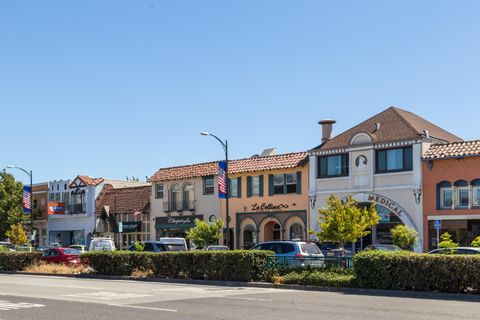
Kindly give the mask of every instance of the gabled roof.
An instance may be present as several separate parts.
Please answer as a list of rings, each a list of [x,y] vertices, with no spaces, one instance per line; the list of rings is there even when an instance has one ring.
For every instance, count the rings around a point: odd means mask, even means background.
[[[431,145],[425,154],[424,157],[425,160],[430,160],[452,158],[456,158],[472,156],[480,156],[480,140],[476,140],[472,141],[465,141],[446,144],[437,144]]]
[[[97,203],[96,208],[97,213],[101,213],[104,206],[110,206],[110,212],[115,213],[129,213],[140,212],[144,213],[148,211],[150,207],[150,202],[151,186],[139,186],[137,187],[110,189],[105,190]]]
[[[421,137],[425,137],[425,130],[427,130],[430,138],[439,140],[445,142],[453,142],[462,141],[462,139],[413,113],[396,107],[391,107],[387,109],[344,132],[314,149],[335,149],[348,147],[352,138],[359,133],[367,133],[372,139],[374,143],[399,141]],[[380,128],[376,130],[376,123],[380,123]]]
[[[268,156],[260,157],[255,157],[229,161],[229,174],[282,169],[292,168],[306,164],[308,160],[308,154],[305,152],[298,152],[296,153],[292,153]],[[209,176],[218,174],[218,161],[213,162],[203,163],[159,169],[149,180],[153,182],[170,181],[188,179]]]
[[[105,180],[102,178],[93,178],[89,176],[83,175],[78,175],[75,179],[74,178],[70,184],[70,187],[87,186],[91,185],[95,185],[95,186],[103,182]],[[80,181],[80,184],[76,184],[77,179],[78,180]]]

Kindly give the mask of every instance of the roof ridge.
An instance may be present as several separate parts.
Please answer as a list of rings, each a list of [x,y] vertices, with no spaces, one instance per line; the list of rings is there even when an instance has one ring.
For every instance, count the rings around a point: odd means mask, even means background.
[[[292,155],[297,154],[304,154],[308,155],[308,151],[301,151],[299,152],[292,152],[281,154],[264,156],[252,157],[248,157],[237,159],[230,159],[229,162],[238,161],[248,160],[259,159],[271,158],[276,157]]]
[[[422,119],[423,120],[428,122],[431,123],[431,122],[423,118],[412,112],[393,106],[392,106],[388,109],[392,109],[400,118],[415,134],[420,134],[421,136],[421,132],[418,132],[413,126],[399,111],[406,112],[411,114]]]

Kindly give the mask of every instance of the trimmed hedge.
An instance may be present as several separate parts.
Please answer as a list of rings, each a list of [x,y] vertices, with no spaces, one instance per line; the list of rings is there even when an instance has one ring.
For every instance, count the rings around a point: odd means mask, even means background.
[[[42,256],[42,252],[0,252],[0,271],[23,271],[27,267],[33,264],[40,262]]]
[[[248,251],[237,250],[233,251],[219,251],[208,252],[204,251],[174,252],[153,253],[117,251],[111,252],[93,252],[82,254],[82,260],[87,263],[97,274],[106,275],[122,275],[127,276],[132,274],[134,270],[151,271],[156,277],[183,279],[219,280],[230,281],[253,281],[261,279],[265,266],[266,256],[273,254],[273,252],[261,251]]]
[[[362,287],[397,290],[426,291],[437,291],[455,293],[460,293],[469,292],[480,293],[480,278],[479,274],[480,266],[480,256],[470,255],[446,255],[418,254],[406,252],[400,252],[402,253],[370,251],[357,254],[354,258],[354,271],[356,275],[357,284]]]
[[[294,284],[314,286],[331,287],[355,287],[355,276],[352,271],[340,272],[336,272],[332,270],[326,270],[314,270],[294,271],[287,274],[283,276],[275,276],[272,278],[272,282],[282,284]]]

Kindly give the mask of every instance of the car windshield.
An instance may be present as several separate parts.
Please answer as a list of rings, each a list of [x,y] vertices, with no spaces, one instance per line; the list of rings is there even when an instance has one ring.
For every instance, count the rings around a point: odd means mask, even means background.
[[[376,245],[374,248],[378,249],[376,250],[389,251],[398,251],[399,249],[399,248],[393,245]]]
[[[63,252],[64,254],[73,255],[80,255],[81,252],[79,250],[73,249],[64,249]]]
[[[320,254],[321,252],[319,248],[313,243],[304,243],[300,245],[301,247],[302,252],[310,254]]]
[[[185,249],[184,245],[180,244],[165,244],[168,249],[168,251],[185,251]]]

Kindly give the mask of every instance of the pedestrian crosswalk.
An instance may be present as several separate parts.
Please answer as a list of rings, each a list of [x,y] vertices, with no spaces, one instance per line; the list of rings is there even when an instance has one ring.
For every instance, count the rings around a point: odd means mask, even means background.
[[[45,307],[46,306],[41,304],[25,303],[17,303],[11,302],[4,300],[0,300],[0,311],[5,311],[23,309],[37,308],[41,307]]]

